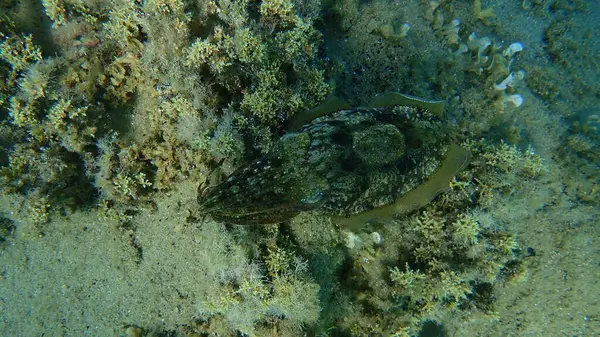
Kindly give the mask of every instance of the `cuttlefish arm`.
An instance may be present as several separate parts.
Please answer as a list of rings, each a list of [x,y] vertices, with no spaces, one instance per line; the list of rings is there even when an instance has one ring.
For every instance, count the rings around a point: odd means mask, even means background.
[[[373,220],[383,222],[389,222],[397,215],[401,215],[420,208],[426,205],[438,195],[443,192],[449,189],[449,183],[455,175],[467,166],[471,158],[471,153],[466,149],[452,142],[444,156],[440,165],[429,178],[428,180],[397,199],[394,203],[348,217],[333,217],[333,220],[340,225],[347,228],[357,229],[361,227],[366,223]]]
[[[442,120],[444,116],[445,101],[437,100],[429,100],[410,95],[394,92],[388,92],[376,96],[368,105],[369,108],[384,108],[397,105],[406,106],[419,107],[432,113]]]
[[[327,98],[321,104],[314,108],[310,110],[298,113],[292,117],[288,123],[287,129],[289,132],[293,132],[297,131],[304,125],[309,123],[316,118],[321,117],[330,113],[342,110],[351,109],[352,107],[346,101],[335,96],[332,95]]]
[[[415,96],[393,92],[388,92],[376,96],[367,106],[367,108],[384,108],[398,105],[405,106],[419,107],[431,112],[441,119],[443,119],[445,105],[445,101],[423,99]],[[294,132],[298,130],[304,125],[309,123],[316,118],[324,116],[330,113],[353,108],[349,103],[342,99],[331,95],[316,107],[310,110],[298,113],[290,118],[287,127],[288,132]]]

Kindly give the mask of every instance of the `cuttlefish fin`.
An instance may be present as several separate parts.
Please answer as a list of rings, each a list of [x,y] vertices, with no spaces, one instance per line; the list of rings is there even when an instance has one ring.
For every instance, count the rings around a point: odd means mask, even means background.
[[[310,110],[297,113],[290,119],[287,127],[288,131],[293,132],[298,130],[304,125],[310,122],[316,118],[323,116],[330,113],[338,111],[353,108],[346,101],[335,96],[332,95],[327,98],[318,106]]]
[[[393,92],[389,92],[378,95],[371,101],[367,107],[372,108],[383,108],[398,105],[402,105],[422,108],[434,114],[442,120],[444,116],[445,101],[431,100],[423,99],[415,96]]]
[[[394,203],[348,217],[332,217],[335,222],[344,227],[354,229],[359,229],[366,223],[372,220],[383,222],[390,222],[395,215],[401,215],[420,208],[426,205],[438,195],[443,192],[449,189],[449,184],[455,175],[466,167],[470,161],[471,157],[470,151],[452,142],[444,156],[440,165],[428,179],[428,180],[397,199]]]

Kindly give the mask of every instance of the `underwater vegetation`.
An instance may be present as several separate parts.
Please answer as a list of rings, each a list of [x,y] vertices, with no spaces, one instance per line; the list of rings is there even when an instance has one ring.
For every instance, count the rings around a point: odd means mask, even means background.
[[[58,208],[75,206],[91,202],[103,205],[107,214],[126,223],[137,205],[153,191],[165,190],[175,182],[204,174],[219,162],[226,172],[247,153],[265,151],[271,146],[273,134],[288,117],[321,101],[330,91],[317,55],[319,34],[311,24],[311,17],[293,12],[291,3],[275,1],[256,6],[247,1],[186,3],[179,1],[119,1],[114,4],[44,1],[41,6],[14,5],[14,17],[3,16],[2,65],[3,69],[2,108],[5,113],[3,143],[15,144],[10,152],[5,152],[4,191],[26,192],[32,203],[46,202]],[[41,36],[53,34],[47,42],[37,44],[32,34],[18,31],[28,22],[13,22],[25,10],[36,10],[46,14],[50,22],[39,26]],[[39,207],[25,206],[34,212]]]
[[[600,95],[599,81],[581,81],[571,69],[599,66],[588,46],[574,43],[583,37],[566,28],[578,24],[561,15],[583,10],[583,2],[519,1],[519,11],[550,21],[544,35],[548,64],[532,63],[528,44],[507,33],[505,17],[488,1],[230,0],[109,0],[4,1],[0,24],[0,191],[13,208],[1,212],[0,244],[17,237],[35,240],[44,236],[47,222],[81,211],[96,212],[116,222],[142,256],[142,246],[133,238],[144,222],[137,217],[145,211],[160,212],[158,200],[185,186],[199,186],[198,194],[178,202],[185,211],[185,226],[195,228],[198,250],[183,253],[202,267],[195,283],[201,284],[194,315],[182,317],[178,326],[165,326],[162,334],[189,336],[416,336],[429,324],[450,329],[472,319],[496,320],[496,289],[527,278],[522,249],[512,229],[525,219],[505,219],[502,206],[526,197],[556,164],[547,158],[566,158],[590,175],[591,187],[578,186],[575,193],[582,202],[597,203],[600,132],[600,117],[586,105],[587,97]],[[529,128],[526,124],[537,121],[526,107],[541,100],[553,105],[569,125],[558,124],[560,144],[545,143],[546,126]],[[114,323],[128,335],[152,335],[137,322]],[[565,78],[574,84],[568,92],[554,83]]]

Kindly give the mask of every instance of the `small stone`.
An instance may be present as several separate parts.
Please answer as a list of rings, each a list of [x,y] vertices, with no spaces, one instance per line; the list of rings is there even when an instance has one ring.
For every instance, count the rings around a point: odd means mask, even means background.
[[[142,337],[143,335],[143,331],[141,328],[133,326],[129,326],[125,331],[125,336],[128,337]]]
[[[377,232],[372,232],[370,235],[371,240],[372,240],[375,245],[378,245],[382,243],[382,239],[381,235]]]

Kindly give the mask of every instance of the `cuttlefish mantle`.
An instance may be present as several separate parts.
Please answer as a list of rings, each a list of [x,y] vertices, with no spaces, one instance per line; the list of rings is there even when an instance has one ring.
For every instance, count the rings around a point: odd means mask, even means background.
[[[397,93],[387,93],[378,96],[366,107],[353,108],[343,100],[333,97],[314,109],[295,116],[288,122],[288,132],[277,141],[270,153],[237,170],[222,183],[208,190],[198,197],[201,209],[217,220],[239,224],[265,224],[286,221],[301,212],[309,210],[332,216],[339,224],[354,225],[374,220],[389,221],[394,215],[409,212],[424,206],[440,193],[447,189],[452,178],[470,162],[470,152],[455,143],[453,134],[444,121],[444,101],[431,101]]]

